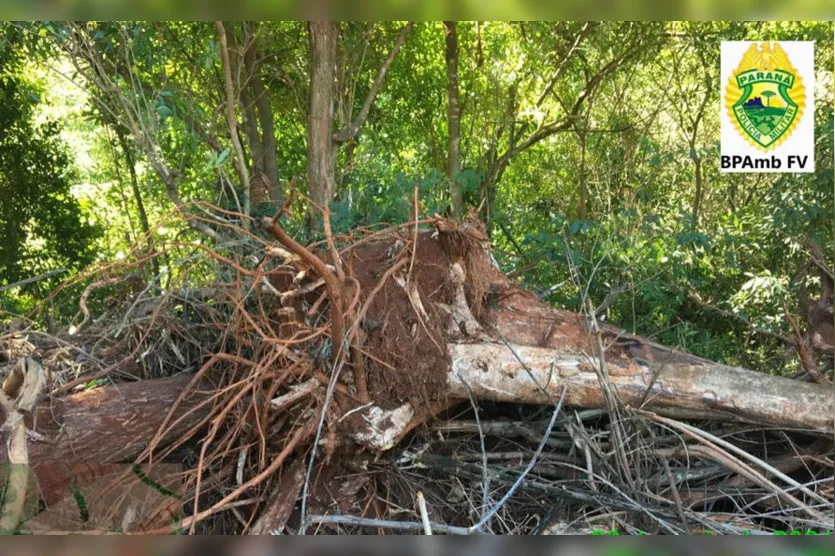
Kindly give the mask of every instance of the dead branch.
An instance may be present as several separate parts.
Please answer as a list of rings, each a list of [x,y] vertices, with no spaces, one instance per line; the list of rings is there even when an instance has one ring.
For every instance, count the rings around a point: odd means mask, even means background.
[[[87,286],[80,297],[79,304],[80,309],[84,315],[82,322],[76,327],[76,332],[77,332],[84,328],[91,318],[91,314],[87,305],[87,301],[92,292],[97,289],[122,282],[125,279],[119,277],[112,278],[96,281]]]

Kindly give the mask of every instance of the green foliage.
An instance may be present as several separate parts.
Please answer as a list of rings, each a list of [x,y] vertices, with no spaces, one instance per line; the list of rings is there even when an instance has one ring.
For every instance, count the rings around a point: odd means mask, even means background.
[[[94,259],[93,243],[99,231],[88,222],[70,188],[75,178],[70,157],[60,137],[60,125],[54,121],[36,122],[35,110],[40,100],[39,90],[26,80],[18,50],[20,41],[11,27],[2,27],[0,31],[7,33],[0,45],[0,200],[0,285],[12,283],[56,269],[77,270]],[[22,286],[20,294],[43,295],[65,275]],[[13,298],[7,294],[1,298],[7,310],[24,300],[18,295]]]
[[[414,187],[418,186],[422,217],[445,212],[448,206],[448,182],[446,176],[437,170],[422,178],[398,174],[388,183],[373,183],[349,192],[346,199],[332,204],[332,223],[334,231],[345,232],[355,227],[379,223],[399,223],[414,219]]]
[[[608,321],[709,358],[775,371],[786,369],[795,359],[767,336],[752,334],[745,322],[785,335],[784,310],[797,311],[800,286],[817,287],[807,268],[806,238],[816,242],[833,260],[833,51],[832,22],[489,22],[458,22],[462,170],[456,177],[468,208],[487,205],[496,260],[555,305],[578,310],[585,295],[601,304],[614,289],[623,290],[607,308]],[[124,256],[140,236],[139,215],[124,157],[113,132],[123,128],[136,163],[137,183],[158,246],[192,240],[183,221],[172,217],[171,193],[148,159],[146,146],[130,133],[127,112],[146,130],[159,156],[177,173],[176,192],[183,201],[206,201],[237,210],[228,184],[238,182],[226,120],[223,76],[217,37],[211,22],[97,22],[85,27],[105,71],[133,112],[126,111],[88,81],[77,81],[91,96],[88,105],[67,107],[66,130],[74,133],[73,158],[90,160],[73,177],[71,159],[60,148],[58,125],[33,122],[37,88],[26,80],[23,61],[3,65],[0,125],[19,145],[0,153],[0,187],[4,187],[2,219],[15,218],[4,235],[3,280],[28,276],[56,266],[77,267],[90,259],[91,218],[108,224],[97,244],[102,258]],[[389,70],[360,133],[336,153],[336,197],[331,207],[334,231],[384,223],[400,223],[413,218],[414,186],[419,188],[421,216],[447,213],[450,197],[447,175],[447,83],[443,24],[433,21],[417,23]],[[816,40],[816,170],[814,174],[720,174],[719,169],[719,56],[721,40]],[[287,196],[290,177],[297,176],[301,193],[306,193],[306,129],[310,52],[304,23],[272,22],[249,27],[258,43],[258,62],[272,112],[281,197]],[[342,22],[339,26],[333,128],[342,129],[355,119],[403,23]],[[27,67],[50,67],[64,63],[73,27],[62,22],[29,26],[37,40],[22,32],[14,40],[26,40],[26,51],[8,45],[0,53],[25,52]],[[566,117],[598,71],[617,62],[580,103],[569,124],[540,140],[524,143],[545,127]],[[216,270],[213,261],[194,257],[185,265],[162,263],[162,271],[209,279]],[[284,222],[299,241],[320,239],[301,209]],[[225,22],[233,55],[242,51],[247,35],[242,22]],[[81,209],[71,203],[67,183],[90,184]],[[254,157],[242,126],[251,115],[238,106],[236,115],[247,161]],[[276,203],[253,207],[254,216],[270,216]],[[45,240],[44,250],[36,253],[29,238]],[[249,79],[244,70],[235,73],[236,86]]]

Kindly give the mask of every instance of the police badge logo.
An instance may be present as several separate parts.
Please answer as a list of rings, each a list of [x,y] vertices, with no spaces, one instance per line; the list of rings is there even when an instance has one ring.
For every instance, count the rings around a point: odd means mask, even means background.
[[[721,47],[721,143],[720,172],[814,172],[814,131],[815,99],[813,93],[815,86],[814,41],[723,41]]]
[[[736,129],[756,147],[766,151],[775,147],[792,134],[801,118],[805,107],[805,89],[802,79],[779,44],[775,43],[756,43],[750,45],[728,83],[726,91],[726,105]]]

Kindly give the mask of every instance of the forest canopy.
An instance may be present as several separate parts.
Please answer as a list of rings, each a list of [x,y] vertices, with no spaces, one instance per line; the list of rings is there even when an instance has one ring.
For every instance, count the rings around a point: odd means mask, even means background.
[[[608,321],[715,360],[775,370],[794,364],[780,338],[790,334],[784,312],[800,313],[802,303],[822,290],[812,252],[833,253],[832,108],[832,23],[743,22],[422,22],[418,23],[188,22],[1,23],[0,227],[0,285],[4,310],[20,314],[36,306],[55,285],[93,262],[148,259],[141,271],[165,285],[185,271],[204,277],[218,271],[211,263],[181,266],[169,249],[187,242],[223,242],[222,221],[237,213],[272,216],[295,189],[330,209],[334,231],[409,220],[417,184],[424,214],[462,217],[475,210],[487,226],[498,263],[553,305],[577,310],[586,296],[604,305]],[[719,172],[719,48],[722,40],[815,40],[817,171],[813,174],[723,174]],[[300,239],[320,238],[319,215],[296,202],[288,226]],[[77,322],[79,285],[49,299],[49,318]],[[209,204],[231,212],[207,217]],[[17,282],[46,274],[47,278],[16,286]]]

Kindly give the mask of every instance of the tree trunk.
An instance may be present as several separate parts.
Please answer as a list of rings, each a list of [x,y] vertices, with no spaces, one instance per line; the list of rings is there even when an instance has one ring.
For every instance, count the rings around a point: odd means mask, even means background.
[[[493,207],[495,200],[498,185],[507,167],[508,159],[498,161],[490,166],[487,174],[481,183],[479,193],[479,203],[481,206],[479,217],[486,225],[488,235],[492,237],[493,215]]]
[[[259,169],[265,173],[273,189],[278,185],[278,172],[275,134],[272,109],[269,94],[265,87],[257,60],[257,40],[254,33],[249,32],[248,23],[244,22],[245,41],[249,41],[244,54],[244,60],[251,90],[251,96],[257,110],[257,121],[260,125],[262,154],[261,165]],[[278,201],[276,197],[271,201]]]
[[[702,169],[702,161],[700,156],[696,154],[693,154],[694,171],[695,181],[695,191],[692,215],[692,224],[694,232],[698,230],[702,203],[704,192]],[[691,151],[695,153],[695,145],[691,147]]]
[[[152,257],[151,263],[154,276],[158,276],[160,272],[159,267],[159,263],[157,258],[148,218],[138,183],[133,153],[127,141],[126,135],[123,129],[117,123],[114,127],[116,132],[117,138],[124,155],[126,164],[131,180],[131,188],[135,201],[142,231],[147,243],[148,255]]]
[[[460,220],[463,214],[463,199],[461,187],[457,180],[461,167],[460,136],[460,128],[461,110],[459,98],[459,83],[458,64],[459,56],[456,23],[452,21],[444,21],[446,47],[445,54],[447,73],[447,105],[448,127],[448,150],[447,171],[450,187],[453,219]]]
[[[334,132],[334,109],[336,93],[335,80],[338,29],[335,22],[308,22],[308,31],[310,43],[310,73],[311,77],[308,108],[307,145],[308,160],[307,165],[308,180],[311,200],[325,210],[335,195],[336,176],[335,165],[337,148],[341,144],[354,140],[366,120],[378,94],[382,87],[388,70],[404,43],[413,26],[411,21],[401,29],[393,46],[380,68],[356,117],[344,128]]]
[[[243,119],[243,129],[249,145],[249,152],[253,162],[253,167],[255,175],[264,171],[264,150],[261,137],[258,131],[258,122],[255,110],[255,104],[250,93],[250,87],[246,86],[240,88],[240,98],[242,107]]]
[[[835,402],[831,387],[724,365],[672,349],[607,325],[600,326],[588,315],[551,308],[504,276],[492,261],[478,222],[470,220],[459,226],[439,219],[435,232],[426,232],[419,237],[416,261],[431,261],[432,271],[415,280],[408,291],[405,282],[380,286],[374,277],[384,273],[383,268],[363,268],[359,276],[365,295],[382,286],[380,306],[372,306],[365,318],[387,324],[366,340],[367,349],[379,342],[388,349],[374,352],[378,360],[392,359],[384,374],[371,377],[367,385],[377,406],[366,408],[354,439],[377,450],[393,447],[404,434],[455,400],[475,399],[528,404],[555,404],[565,390],[565,405],[577,408],[610,408],[614,402],[628,411],[645,410],[680,418],[731,420],[828,433],[835,431]],[[391,388],[393,383],[413,381],[420,376],[421,392],[412,397],[375,398],[375,393]],[[413,318],[413,311],[422,316],[427,336],[418,336],[420,328],[416,323],[409,340],[395,323]],[[357,252],[349,266],[372,259],[370,252]],[[419,357],[410,345],[427,346]],[[387,253],[385,243],[373,248],[375,253]],[[413,275],[422,275],[417,263]],[[399,314],[394,306],[406,308]]]
[[[240,92],[241,101],[242,107],[244,132],[249,146],[250,157],[252,158],[254,170],[257,172],[263,171],[263,148],[261,142],[261,138],[257,128],[257,119],[255,112],[254,103],[247,87],[243,87]]]
[[[828,432],[833,430],[833,399],[830,388],[815,384],[680,356],[661,370],[632,361],[618,364],[606,357],[610,372],[608,382],[624,405],[678,417],[694,419],[735,419],[755,423]],[[516,344],[449,344],[450,356],[455,363],[450,371],[448,383],[450,395],[463,400],[467,398],[467,385],[477,399],[521,403],[551,404],[561,396],[562,388],[566,389],[566,405],[581,408],[605,408],[604,396],[595,367],[599,369],[601,358],[563,350]]]
[[[601,358],[593,335],[586,332],[581,315],[539,306],[531,297],[519,303],[508,304],[491,315],[487,334],[476,339],[464,337],[448,338],[446,349],[451,363],[440,398],[464,401],[471,399],[530,404],[554,404],[566,389],[565,405],[576,408],[607,408],[603,383],[614,392],[621,405],[677,418],[739,421],[786,428],[798,428],[830,434],[835,430],[835,400],[829,386],[732,367],[671,350],[644,340],[624,335],[607,328],[602,333],[605,357]],[[412,428],[411,419],[420,414],[420,410],[407,404],[385,413],[390,429],[376,427],[375,434],[361,433],[356,436],[360,442],[378,449],[389,449]]]
[[[145,449],[164,421],[171,407],[193,377],[188,374],[170,378],[133,382],[98,388],[64,397],[48,400],[39,406],[34,424],[28,422],[26,427],[38,434],[37,438],[29,440],[29,465],[60,463],[115,463],[128,461]],[[162,440],[161,445],[179,436],[206,416],[211,404],[196,409],[197,405],[206,398],[194,394],[180,404],[170,422],[185,417]],[[6,442],[7,432],[0,435],[0,462],[7,461]]]
[[[335,179],[335,145],[332,137],[333,129],[335,84],[334,82],[337,47],[337,24],[330,21],[310,21],[308,25],[310,48],[310,71],[311,79],[309,95],[307,137],[307,166],[308,182],[311,199],[322,208],[326,208],[333,198]]]
[[[251,215],[251,197],[249,172],[237,128],[237,119],[235,111],[236,101],[236,93],[233,78],[232,58],[229,53],[225,28],[221,21],[214,21],[218,37],[224,76],[224,85],[226,105],[226,119],[233,149],[233,160],[243,187],[243,214],[247,216]],[[248,229],[248,220],[244,220],[244,227]]]
[[[588,193],[585,169],[586,167],[586,131],[584,127],[583,129],[578,131],[580,140],[581,156],[578,174],[578,191],[579,195],[578,206],[578,219],[585,220],[588,214]]]

